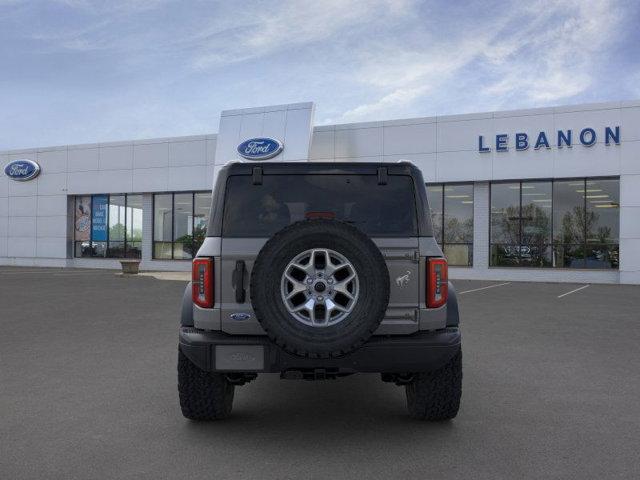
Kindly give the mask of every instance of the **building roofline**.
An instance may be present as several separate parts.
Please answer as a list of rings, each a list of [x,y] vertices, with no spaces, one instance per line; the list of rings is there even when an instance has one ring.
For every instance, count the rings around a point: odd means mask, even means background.
[[[441,123],[470,120],[479,120],[495,118],[523,117],[528,116],[614,109],[640,107],[640,99],[608,102],[577,104],[567,104],[558,106],[508,110],[503,110],[423,117],[414,117],[399,119],[319,125],[313,125],[313,131],[334,131],[411,125],[414,124]],[[206,140],[216,140],[218,133],[209,133],[208,134],[115,141],[92,143],[86,143],[39,147],[4,150],[0,150],[0,155],[31,154],[48,151],[123,146],[129,146],[175,142]],[[291,104],[299,108],[306,108],[308,104]],[[229,110],[222,113],[233,114],[236,110]]]

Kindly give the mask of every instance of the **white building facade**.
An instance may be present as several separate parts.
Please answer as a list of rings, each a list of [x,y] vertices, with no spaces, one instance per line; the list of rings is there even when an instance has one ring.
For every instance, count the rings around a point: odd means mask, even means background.
[[[0,265],[119,268],[118,258],[142,258],[141,268],[149,270],[189,270],[192,256],[205,233],[215,175],[224,164],[240,158],[236,147],[250,138],[272,138],[282,143],[283,151],[267,161],[388,162],[409,161],[421,168],[428,190],[436,234],[449,260],[451,278],[640,284],[640,100],[610,103],[347,124],[313,126],[314,104],[302,103],[222,112],[218,134],[29,149],[0,152]],[[39,166],[40,174],[29,180],[24,180],[24,162]]]

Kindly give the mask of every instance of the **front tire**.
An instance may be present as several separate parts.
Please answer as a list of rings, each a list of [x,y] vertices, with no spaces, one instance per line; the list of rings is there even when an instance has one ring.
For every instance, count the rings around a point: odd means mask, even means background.
[[[218,420],[228,417],[231,413],[234,394],[234,385],[229,382],[223,374],[203,371],[191,362],[179,348],[178,369],[178,387],[180,403],[183,416],[189,419],[198,421],[207,420]]]
[[[439,369],[432,372],[423,372],[415,374],[414,380],[406,386],[407,407],[410,415],[414,418],[422,420],[435,421],[449,420],[454,418],[459,410],[462,386],[462,354],[461,349],[448,363]]]

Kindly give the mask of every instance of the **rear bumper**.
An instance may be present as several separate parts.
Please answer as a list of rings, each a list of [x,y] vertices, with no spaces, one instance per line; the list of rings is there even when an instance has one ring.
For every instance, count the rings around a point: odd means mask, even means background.
[[[182,326],[179,335],[179,346],[183,353],[202,370],[232,372],[266,372],[277,373],[289,371],[310,371],[319,370],[335,373],[369,372],[392,373],[418,372],[435,370],[448,362],[459,350],[461,343],[461,336],[459,328],[453,327],[431,332],[420,332],[412,335],[373,337],[359,349],[340,358],[324,359],[302,358],[284,351],[265,336],[240,336]]]

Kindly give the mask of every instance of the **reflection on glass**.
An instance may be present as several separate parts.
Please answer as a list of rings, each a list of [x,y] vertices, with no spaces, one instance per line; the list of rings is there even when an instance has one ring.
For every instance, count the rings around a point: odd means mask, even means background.
[[[585,218],[584,180],[571,180],[569,181],[558,181],[554,182],[553,191],[553,217],[554,243],[563,244],[584,244]]]
[[[437,185],[428,185],[427,189],[429,205],[431,211],[434,236],[442,248],[449,265],[456,266],[471,266],[473,261],[473,184],[441,184]]]
[[[619,249],[618,244],[605,244],[601,245],[593,244],[587,244],[585,258],[586,268],[604,269],[617,268],[619,267]]]
[[[520,224],[520,188],[519,183],[496,183],[491,185],[491,243],[495,243],[511,245],[516,247],[519,246]]]
[[[125,195],[109,195],[108,220],[108,245],[107,256],[112,257],[123,257],[125,250],[124,246],[126,214],[125,205]]]
[[[78,196],[75,200],[74,233],[75,246],[73,254],[77,257],[84,256],[121,258],[125,256],[137,258],[141,257],[142,239],[142,195],[136,194],[128,194],[114,195],[99,194],[90,196]]]
[[[153,258],[160,259],[189,259],[194,257],[206,237],[206,232],[211,204],[211,192],[184,192],[180,193],[154,194],[154,221]]]
[[[154,197],[154,241],[172,241],[172,194],[156,194]]]
[[[172,206],[172,194],[155,194],[154,198],[154,248],[153,257],[159,259],[172,259],[172,217],[173,213]]]
[[[195,193],[194,196],[193,245],[193,249],[194,257],[202,244],[206,235],[206,231],[211,204],[211,193]]]
[[[491,266],[518,266],[602,269],[619,268],[619,179],[576,179],[555,181],[526,181],[521,183],[496,183],[491,185]]]
[[[154,250],[153,257],[157,259],[172,259],[172,242],[154,242]]]
[[[585,268],[584,253],[584,244],[576,245],[556,244],[554,247],[554,266],[562,268]]]
[[[181,193],[174,195],[174,227],[173,236],[174,244],[173,255],[175,259],[187,259],[193,257],[192,243],[193,221],[193,193]]]
[[[606,244],[619,243],[619,180],[605,179],[607,180],[587,180],[586,185],[585,196],[587,209],[586,238],[587,243]]]
[[[445,185],[444,190],[444,216],[443,220],[444,228],[444,243],[473,243],[473,184],[465,185]]]
[[[443,185],[430,185],[427,187],[428,201],[431,213],[434,237],[435,237],[438,243],[442,244],[443,242]]]
[[[491,244],[490,252],[491,258],[491,266],[518,266],[519,262],[520,248],[518,245],[509,245]]]
[[[91,196],[78,196],[75,200],[74,227],[74,242],[75,240],[74,255],[77,257],[82,257],[91,256],[92,252],[91,247]]]
[[[443,253],[449,265],[456,266],[469,266],[473,264],[473,244],[443,244]]]
[[[142,232],[143,226],[142,222],[143,208],[143,202],[142,195],[127,195],[126,201],[127,205],[127,218],[126,233],[127,237],[126,254],[128,258],[141,258],[142,242]]]
[[[552,220],[552,181],[544,182],[523,182],[521,186],[521,215],[520,266],[551,266]]]

